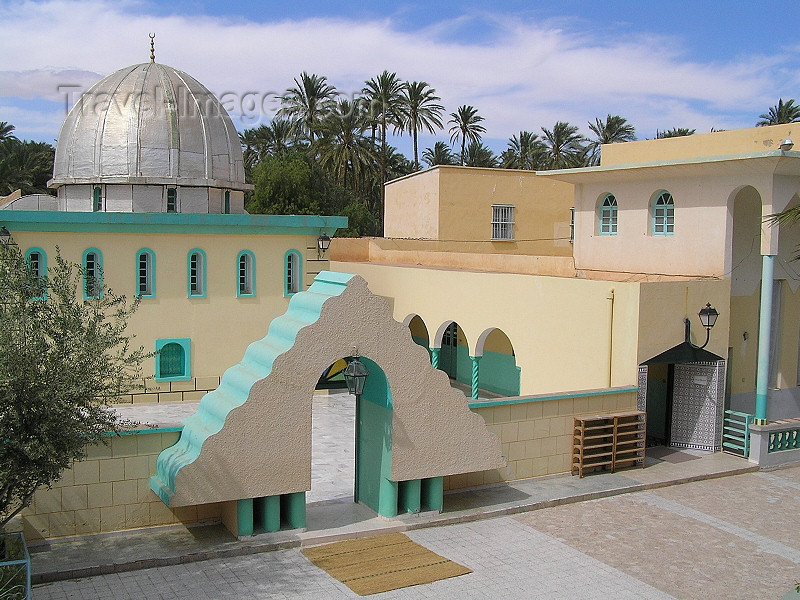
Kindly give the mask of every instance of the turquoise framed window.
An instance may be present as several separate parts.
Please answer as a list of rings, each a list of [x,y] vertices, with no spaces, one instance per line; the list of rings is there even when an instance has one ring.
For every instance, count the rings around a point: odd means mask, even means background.
[[[155,255],[153,251],[144,247],[136,254],[136,295],[142,298],[152,298],[156,296],[155,279]]]
[[[230,191],[225,189],[224,196],[223,213],[226,214],[230,214]]]
[[[191,362],[190,358],[191,342],[190,338],[181,338],[177,339],[160,339],[155,341],[155,381],[178,381],[191,379]]]
[[[290,250],[285,254],[284,261],[284,296],[290,296],[302,290],[302,259],[300,253],[295,250]]]
[[[98,186],[93,187],[92,211],[94,212],[103,211],[103,206],[102,189]]]
[[[599,208],[598,223],[598,231],[600,235],[617,235],[618,213],[618,206],[615,196],[611,194],[606,194],[603,198]]]
[[[674,200],[670,193],[666,191],[661,191],[653,202],[652,213],[652,235],[667,236],[674,234]]]
[[[252,252],[248,251],[241,251],[237,257],[237,297],[254,297],[256,292],[255,281],[255,258]]]
[[[166,209],[167,213],[173,213],[177,212],[177,188],[167,188]]]
[[[187,287],[188,297],[206,297],[206,255],[203,250],[196,248],[189,251],[187,262],[188,273],[187,282]]]
[[[103,292],[103,279],[102,254],[97,248],[89,248],[83,254],[82,262],[83,272],[83,298],[86,300],[102,298]]]
[[[38,300],[43,300],[47,299],[47,287],[46,283],[47,269],[47,254],[40,248],[35,247],[28,250],[25,255],[25,259],[32,276],[36,278],[36,291],[33,292],[31,299]]]

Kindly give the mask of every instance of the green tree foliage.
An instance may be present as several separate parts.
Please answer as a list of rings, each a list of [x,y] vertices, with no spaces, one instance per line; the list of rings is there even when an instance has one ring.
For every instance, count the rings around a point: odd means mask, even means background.
[[[800,106],[794,104],[794,99],[790,99],[785,103],[780,98],[778,104],[769,108],[768,112],[760,115],[756,126],[766,126],[791,123],[800,122]]]
[[[55,151],[52,145],[43,142],[21,141],[12,134],[14,126],[4,122],[0,122],[0,195],[7,195],[20,188],[22,195],[36,193],[48,193],[47,182],[52,176]]]
[[[460,162],[462,166],[465,164],[465,147],[467,141],[474,142],[480,142],[482,134],[486,132],[485,127],[479,123],[485,121],[483,117],[479,115],[475,107],[468,105],[461,105],[456,112],[450,113],[451,118],[448,122],[450,125],[451,143],[456,143],[460,140],[461,147]]]
[[[308,73],[304,71],[299,78],[294,79],[295,85],[287,89],[281,98],[283,106],[277,113],[278,118],[287,118],[294,123],[313,145],[317,126],[330,109],[337,94],[335,87],[328,82],[326,77]]]
[[[449,145],[441,141],[437,141],[432,148],[428,148],[422,153],[422,157],[428,166],[443,165],[455,165],[459,162]]]
[[[320,200],[321,185],[312,175],[312,165],[307,155],[300,152],[293,153],[269,155],[255,166],[252,173],[255,190],[246,208],[249,212],[267,214],[302,215],[323,214]]]
[[[126,324],[139,303],[129,303],[106,286],[99,298],[87,301],[80,300],[81,269],[56,255],[47,277],[39,278],[28,269],[24,258],[15,244],[0,244],[0,527],[29,503],[34,491],[41,486],[50,486],[73,461],[84,458],[86,445],[103,441],[103,433],[118,431],[123,424],[108,405],[121,395],[135,389],[141,374],[141,363],[148,356],[142,348],[132,349],[132,337],[126,334]]]
[[[507,149],[501,154],[500,161],[500,167],[512,169],[534,170],[541,167],[547,148],[539,136],[528,131],[521,131],[518,136],[514,136],[509,140]]]
[[[578,133],[578,127],[562,121],[557,121],[552,130],[542,127],[543,141],[545,148],[542,160],[542,168],[547,170],[552,169],[561,169],[586,166],[588,149],[585,145],[586,139]]]
[[[636,138],[634,126],[628,123],[626,119],[618,115],[613,115],[608,114],[604,122],[600,118],[596,118],[594,123],[589,122],[589,127],[596,138],[590,142],[589,147],[590,157],[589,161],[591,165],[598,165],[600,162],[600,157],[601,145],[606,144],[634,141]]]
[[[694,129],[674,127],[674,128],[668,130],[662,131],[657,131],[656,135],[656,139],[663,139],[668,138],[689,136],[694,134],[696,130]]]
[[[498,166],[498,161],[494,154],[488,147],[477,141],[472,141],[467,147],[465,153],[465,166],[493,168]]]
[[[413,159],[414,171],[419,170],[418,149],[418,132],[423,129],[431,133],[443,127],[441,116],[445,108],[437,103],[442,99],[435,95],[435,89],[431,88],[426,82],[413,81],[406,84],[401,93],[400,111],[402,127],[413,135]]]
[[[378,151],[370,137],[365,134],[370,125],[356,103],[344,99],[338,101],[335,107],[321,123],[319,128],[320,134],[317,145],[317,152],[320,164],[339,184],[346,188],[350,185],[355,191],[362,192],[370,187],[370,182],[377,174],[377,165]]]

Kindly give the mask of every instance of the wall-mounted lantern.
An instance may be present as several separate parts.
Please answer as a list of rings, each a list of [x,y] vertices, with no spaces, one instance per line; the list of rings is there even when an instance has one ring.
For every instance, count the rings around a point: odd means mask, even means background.
[[[318,252],[318,258],[322,258],[327,250],[328,250],[331,242],[331,238],[324,232],[317,238]]]
[[[698,313],[702,326],[706,329],[707,335],[705,343],[701,346],[697,346],[691,343],[690,336],[690,320],[685,318],[685,335],[686,341],[696,348],[701,349],[705,348],[709,342],[710,338],[710,331],[714,326],[719,315],[718,311],[708,303]]]
[[[363,393],[366,379],[369,373],[364,364],[360,361],[357,355],[350,359],[343,373],[344,378],[348,388],[349,393],[358,397]]]

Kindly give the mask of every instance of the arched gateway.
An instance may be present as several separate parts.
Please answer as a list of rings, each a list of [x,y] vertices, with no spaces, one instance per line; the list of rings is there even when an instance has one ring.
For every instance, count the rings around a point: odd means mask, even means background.
[[[488,431],[482,418],[469,410],[466,396],[450,387],[447,375],[431,366],[427,352],[413,341],[408,328],[393,319],[387,301],[371,293],[362,277],[322,271],[307,292],[294,294],[286,313],[271,322],[267,336],[249,346],[241,362],[225,371],[219,387],[202,398],[197,412],[186,420],[179,442],[159,454],[156,475],[151,478],[151,487],[169,507],[238,501],[239,520],[252,518],[253,504],[266,515],[264,529],[273,531],[277,512],[294,527],[304,527],[304,495],[311,487],[312,397],[320,373],[339,358],[359,354],[376,375],[361,400],[370,403],[360,439],[374,447],[355,448],[369,463],[360,465],[356,495],[380,515],[392,516],[421,504],[441,510],[441,476],[494,469],[505,465],[499,440]]]

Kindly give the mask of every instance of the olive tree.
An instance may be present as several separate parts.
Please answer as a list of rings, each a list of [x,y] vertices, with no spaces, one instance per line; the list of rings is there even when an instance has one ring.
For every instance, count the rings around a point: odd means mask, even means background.
[[[101,281],[86,281],[87,273],[57,253],[47,275],[41,277],[8,236],[0,242],[0,529],[29,503],[37,488],[52,485],[73,461],[85,458],[87,444],[102,443],[106,432],[118,432],[125,424],[108,405],[135,387],[141,375],[141,363],[148,356],[143,347],[135,348],[125,328],[139,301],[128,302],[124,295],[117,295]],[[86,287],[92,291],[88,300],[83,300]]]

